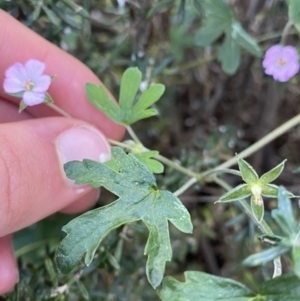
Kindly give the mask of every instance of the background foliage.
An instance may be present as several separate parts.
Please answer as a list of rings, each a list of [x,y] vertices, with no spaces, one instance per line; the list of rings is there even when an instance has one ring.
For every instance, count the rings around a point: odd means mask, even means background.
[[[142,73],[143,88],[158,82],[166,85],[166,92],[156,107],[160,116],[139,123],[134,128],[149,149],[157,149],[168,158],[178,158],[183,166],[193,166],[195,171],[202,171],[228,159],[248,145],[256,141],[300,111],[298,75],[287,84],[280,84],[264,74],[261,64],[262,53],[273,44],[278,44],[289,13],[292,20],[296,19],[297,6],[289,10],[286,1],[231,0],[226,2],[202,0],[128,0],[124,8],[119,7],[117,1],[109,0],[55,1],[20,0],[1,1],[0,6],[21,22],[88,65],[117,97],[122,74],[128,66],[137,66]],[[148,234],[146,227],[139,221],[113,231],[104,241],[96,254],[96,258],[88,268],[80,267],[72,274],[67,276],[59,275],[55,268],[54,253],[63,236],[60,228],[72,217],[55,215],[16,234],[15,246],[21,271],[21,278],[15,292],[8,294],[3,300],[160,300],[146,279],[144,247]],[[167,264],[166,273],[184,282],[183,272],[187,270],[197,270],[237,280],[247,285],[246,291],[261,291],[261,282],[270,278],[272,265],[265,265],[250,269],[243,266],[242,261],[251,254],[263,251],[263,245],[258,241],[254,225],[240,209],[230,204],[213,204],[225,191],[216,185],[198,186],[181,196],[182,203],[190,210],[195,232],[191,235],[182,234],[170,224],[173,260]],[[260,176],[287,157],[286,167],[280,179],[288,190],[298,194],[299,176],[290,173],[299,165],[300,130],[298,126],[249,158],[251,163]],[[182,175],[167,168],[163,176],[157,176],[159,187],[173,191],[186,180]],[[266,202],[266,218],[277,234],[284,235],[276,222],[271,219],[270,211],[276,207],[276,201],[271,199]],[[286,40],[290,45],[299,46],[299,38],[293,28]],[[115,198],[103,190],[98,206],[109,203]],[[292,271],[292,260],[286,255],[283,259],[284,272]],[[233,185],[238,184],[235,177],[228,177],[227,181]],[[297,216],[298,206],[294,201],[293,205]],[[170,279],[163,284],[171,283]]]

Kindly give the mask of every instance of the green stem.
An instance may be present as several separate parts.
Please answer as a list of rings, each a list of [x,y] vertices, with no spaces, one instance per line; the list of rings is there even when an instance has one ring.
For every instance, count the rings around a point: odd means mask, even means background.
[[[112,139],[107,138],[107,140],[111,145],[115,145],[123,148],[126,149],[132,150],[133,149],[132,145],[127,144],[122,142],[116,141]]]
[[[284,46],[286,42],[286,39],[292,26],[293,26],[293,23],[289,20],[286,24],[282,32],[280,43],[280,45]]]
[[[216,169],[209,170],[199,174],[198,176],[200,179],[203,178],[207,178],[212,175],[216,174],[220,174],[225,173],[236,175],[241,177],[241,172],[237,170],[229,169],[218,169],[220,168]]]
[[[154,157],[154,158],[168,166],[174,169],[179,171],[188,176],[194,178],[198,178],[199,174],[196,173],[186,168],[167,158],[159,154],[155,156]],[[133,150],[131,149],[135,148],[131,145],[120,142],[110,139],[107,140],[111,143],[110,144],[119,146],[125,149]],[[148,149],[145,148],[146,152]]]
[[[136,134],[135,133],[132,128],[128,125],[127,124],[126,128],[129,134],[132,138],[137,144],[143,145]]]
[[[256,38],[257,42],[259,43],[272,39],[277,38],[282,36],[283,32],[284,31],[278,31],[276,32],[270,32],[260,36]],[[289,31],[287,35],[295,34],[298,32],[295,30],[289,30]]]
[[[184,167],[169,159],[159,154],[155,156],[154,157],[154,158],[167,165],[172,168],[177,170],[190,177],[194,178],[198,178],[199,174],[196,173]]]
[[[190,179],[182,186],[176,191],[173,194],[177,196],[181,195],[183,193],[193,185],[198,182],[203,182],[204,179],[215,174],[228,173],[233,174],[238,176],[242,176],[240,172],[236,170],[226,169],[219,169],[217,170],[210,170],[202,173],[196,174],[196,173],[193,175],[195,176]]]
[[[53,103],[46,103],[48,106],[61,115],[68,118],[71,118],[71,115],[64,111],[64,110],[57,106]]]
[[[249,156],[263,147],[283,134],[289,130],[293,127],[299,124],[300,124],[300,114],[299,114],[294,117],[283,124],[268,134],[252,145],[237,155],[242,159],[245,158]],[[237,157],[232,157],[231,159],[221,164],[215,168],[214,169],[214,170],[219,169],[229,168],[237,163]]]
[[[189,180],[182,186],[176,191],[173,194],[178,197],[180,195],[193,185],[198,182],[197,178],[192,178]]]
[[[249,204],[244,199],[239,201],[238,201],[241,205],[246,213],[257,226],[258,226],[262,233],[269,235],[274,235],[273,231],[271,229],[267,223],[264,219],[259,224],[256,220],[252,213],[252,210]],[[282,269],[280,257],[278,257],[273,260],[274,268],[273,278],[280,276],[282,273]],[[214,181],[222,187],[228,191],[232,189],[233,188],[221,179],[214,177]]]

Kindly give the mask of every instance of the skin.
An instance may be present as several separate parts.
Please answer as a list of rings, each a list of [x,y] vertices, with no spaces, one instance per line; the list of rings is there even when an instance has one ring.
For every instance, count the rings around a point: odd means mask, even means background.
[[[71,56],[42,38],[21,24],[6,13],[0,10],[0,21],[1,25],[0,40],[0,137],[1,144],[0,153],[0,238],[0,295],[12,290],[18,279],[17,265],[11,245],[12,233],[40,220],[58,211],[69,213],[79,212],[87,209],[94,203],[99,192],[86,186],[79,194],[77,188],[69,183],[64,177],[53,142],[60,133],[75,126],[89,125],[97,128],[107,137],[118,140],[123,136],[124,132],[123,128],[115,124],[93,107],[85,98],[85,82],[101,83],[97,77],[83,64]],[[57,105],[75,118],[62,118],[50,108],[43,104],[35,107],[30,107],[20,114],[18,112],[18,102],[4,93],[2,86],[5,70],[16,62],[24,63],[33,58],[41,61],[46,64],[45,74],[51,75],[55,74],[56,78],[50,86],[49,92]]]

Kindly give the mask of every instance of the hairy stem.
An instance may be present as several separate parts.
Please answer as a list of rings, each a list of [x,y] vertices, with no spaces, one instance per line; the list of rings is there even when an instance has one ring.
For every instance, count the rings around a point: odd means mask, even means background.
[[[240,153],[238,154],[239,158],[243,159],[249,156],[263,147],[283,134],[289,130],[293,127],[299,124],[300,124],[300,114],[298,114],[265,136],[255,143],[250,146],[246,149]],[[214,169],[214,170],[228,168],[236,164],[238,159],[237,157],[232,157],[231,159],[221,164],[215,168]]]
[[[64,117],[71,118],[71,115],[69,114],[65,111],[53,103],[47,103],[48,106],[58,113]]]
[[[126,129],[133,140],[138,144],[143,145],[141,141],[140,141],[138,137],[130,126],[128,126],[130,125],[126,126]]]
[[[280,43],[280,45],[284,46],[286,42],[287,37],[291,28],[293,25],[293,23],[289,20],[286,24],[282,32]]]

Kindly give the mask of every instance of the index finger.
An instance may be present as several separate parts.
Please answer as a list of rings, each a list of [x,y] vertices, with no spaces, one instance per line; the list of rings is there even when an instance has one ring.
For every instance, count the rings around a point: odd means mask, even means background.
[[[4,11],[0,10],[0,22],[1,26],[0,37],[0,82],[3,83],[5,70],[10,66],[16,62],[24,63],[30,59],[35,59],[44,62],[46,66],[45,74],[52,75],[57,75],[50,87],[49,92],[54,100],[55,104],[70,114],[72,117],[84,120],[96,126],[108,137],[114,139],[118,139],[123,135],[124,131],[123,127],[114,123],[89,103],[85,95],[85,86],[86,82],[92,82],[97,84],[101,84],[101,82],[94,73],[79,61],[70,55],[41,37],[20,23]],[[0,91],[0,98],[8,98],[5,94],[1,84]],[[41,108],[32,110],[33,114],[39,114],[36,112],[41,112]]]

